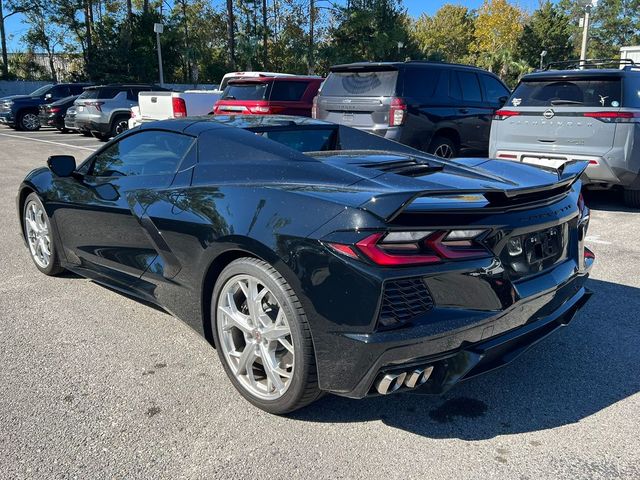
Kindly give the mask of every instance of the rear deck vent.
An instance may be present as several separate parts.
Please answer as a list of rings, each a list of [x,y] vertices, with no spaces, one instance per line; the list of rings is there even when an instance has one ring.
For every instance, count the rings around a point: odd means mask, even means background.
[[[426,313],[434,307],[434,302],[421,276],[413,278],[385,282],[381,309],[378,323],[380,328],[393,328],[409,322],[417,316]]]
[[[406,160],[389,162],[372,162],[359,164],[360,167],[376,169],[386,173],[390,173],[412,177],[417,177],[441,170],[443,166],[437,165],[438,166],[431,165],[425,162],[421,162],[415,159]]]

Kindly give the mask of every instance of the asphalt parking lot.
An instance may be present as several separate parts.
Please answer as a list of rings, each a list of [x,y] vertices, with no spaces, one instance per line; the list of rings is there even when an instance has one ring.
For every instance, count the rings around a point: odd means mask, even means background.
[[[73,154],[80,161],[101,143],[91,138],[43,130],[32,134],[0,126],[0,304],[0,478],[291,478],[556,479],[640,478],[640,213],[627,209],[617,195],[600,193],[587,196],[593,215],[587,244],[598,256],[589,284],[596,294],[571,325],[501,370],[469,381],[440,398],[405,394],[358,401],[329,396],[288,418],[271,416],[251,406],[237,394],[225,376],[214,349],[179,320],[76,276],[49,278],[35,270],[20,235],[14,200],[18,184],[28,171],[44,164],[50,154]]]

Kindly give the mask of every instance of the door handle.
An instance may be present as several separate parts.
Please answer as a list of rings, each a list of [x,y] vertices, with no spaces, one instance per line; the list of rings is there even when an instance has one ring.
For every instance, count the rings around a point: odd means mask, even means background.
[[[459,111],[459,113],[461,113],[465,114],[469,112],[469,109],[465,108],[461,108],[457,111]]]

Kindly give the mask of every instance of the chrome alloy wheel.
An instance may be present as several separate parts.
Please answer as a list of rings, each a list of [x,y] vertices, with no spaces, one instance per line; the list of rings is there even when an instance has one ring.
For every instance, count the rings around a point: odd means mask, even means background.
[[[30,201],[25,208],[25,231],[31,254],[37,265],[44,269],[48,267],[51,260],[51,241],[45,212],[42,206],[35,201]]]
[[[40,127],[39,116],[33,113],[25,113],[22,118],[22,125],[26,130],[31,131],[36,130]]]
[[[293,376],[295,356],[291,332],[285,312],[272,292],[258,279],[250,275],[237,275],[228,280],[221,290],[218,300],[216,325],[223,355],[232,373],[242,386],[251,394],[265,400],[274,400],[282,397],[290,385]]]
[[[440,145],[434,150],[434,154],[438,157],[448,159],[452,157],[453,155],[453,151],[451,147],[447,144],[444,143]]]

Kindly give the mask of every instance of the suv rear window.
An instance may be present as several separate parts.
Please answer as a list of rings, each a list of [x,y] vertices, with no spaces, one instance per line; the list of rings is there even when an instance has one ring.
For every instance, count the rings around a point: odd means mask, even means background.
[[[509,102],[515,106],[539,106],[543,107],[554,106],[569,106],[574,105],[588,107],[620,107],[622,93],[621,82],[619,78],[582,78],[578,79],[566,79],[550,80],[544,79],[523,81],[516,88]]]
[[[267,96],[270,84],[268,83],[260,83],[257,82],[253,83],[243,83],[229,84],[224,91],[221,98],[223,100],[264,100],[268,98]]]
[[[396,84],[398,76],[398,71],[376,71],[360,72],[331,72],[322,87],[322,95],[335,96],[395,96]]]

